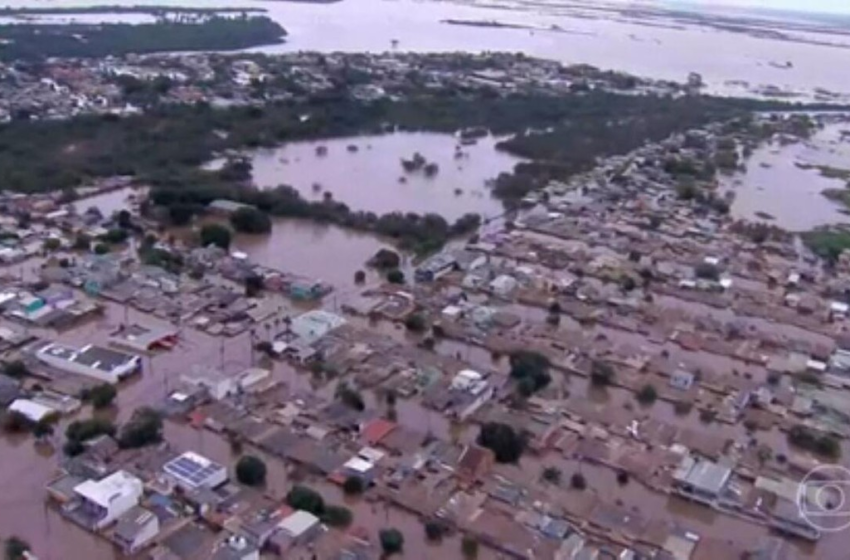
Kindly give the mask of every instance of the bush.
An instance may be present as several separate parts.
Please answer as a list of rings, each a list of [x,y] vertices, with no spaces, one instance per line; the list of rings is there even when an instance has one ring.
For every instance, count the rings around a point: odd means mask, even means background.
[[[363,493],[365,489],[365,484],[362,478],[358,476],[350,476],[346,478],[343,484],[343,490],[345,494],[351,496],[355,495],[359,495]]]
[[[537,352],[526,350],[521,350],[515,352],[510,355],[510,363],[511,367],[510,376],[519,383],[519,390],[524,396],[528,396],[546,387],[551,381],[551,377],[549,373],[550,362],[546,356]]]
[[[692,409],[692,403],[687,401],[676,401],[673,406],[674,408],[674,412],[679,415],[685,415],[690,413]]]
[[[30,546],[27,542],[20,538],[15,536],[12,536],[6,540],[4,551],[5,560],[21,560],[25,557],[25,553],[31,550]]]
[[[391,555],[396,553],[400,553],[403,549],[404,543],[404,538],[401,532],[393,528],[383,529],[379,532],[379,538],[382,550],[385,555]]]
[[[51,252],[55,251],[61,248],[61,240],[57,238],[51,238],[46,239],[43,243],[43,249]]]
[[[68,425],[65,432],[66,439],[70,441],[82,443],[103,435],[114,436],[116,432],[116,425],[109,420],[97,418],[91,418],[86,420],[75,421]]]
[[[448,532],[448,527],[442,522],[438,520],[430,520],[425,522],[424,526],[426,537],[428,540],[433,542],[441,540],[444,535]]]
[[[109,407],[113,402],[117,395],[117,392],[114,386],[108,383],[104,383],[94,387],[86,392],[83,399],[89,401],[92,405],[94,409],[99,410]]]
[[[379,269],[398,269],[401,263],[401,259],[398,253],[389,249],[381,248],[369,261],[369,265]]]
[[[104,255],[110,252],[110,248],[108,244],[103,243],[99,243],[94,246],[94,253],[98,255]]]
[[[542,476],[543,480],[552,484],[558,485],[560,482],[562,474],[559,468],[553,467],[546,467],[543,471]]]
[[[257,457],[251,455],[247,455],[240,458],[236,465],[236,477],[239,482],[247,486],[259,486],[265,483],[267,471],[265,463]]]
[[[321,516],[325,510],[325,505],[324,500],[320,494],[308,487],[300,485],[295,485],[289,492],[286,497],[286,503],[292,508],[309,512],[317,516]]]
[[[81,454],[85,451],[85,447],[83,443],[78,441],[72,440],[67,440],[63,445],[63,453],[68,457],[75,457]]]
[[[389,283],[396,284],[405,284],[405,277],[403,271],[396,269],[394,269],[389,271],[386,275],[386,279]]]
[[[841,454],[841,446],[839,441],[833,436],[819,433],[805,426],[797,425],[788,430],[788,439],[791,444],[806,450],[831,459],[837,459]]]
[[[623,485],[624,485],[628,484],[629,480],[629,476],[628,472],[624,471],[619,471],[617,474],[617,480],[618,484]]]
[[[592,363],[590,377],[591,375],[591,383],[596,386],[606,386],[611,385],[615,377],[616,373],[613,367],[608,363],[598,360],[596,360]]]
[[[3,430],[9,433],[24,433],[29,431],[32,429],[33,425],[32,421],[27,417],[21,413],[16,411],[7,411],[3,417]]]
[[[4,374],[15,379],[19,379],[31,375],[31,373],[25,363],[19,360],[16,360],[5,364],[3,370]]]
[[[424,332],[427,328],[427,322],[424,316],[420,313],[414,313],[407,316],[405,320],[405,326],[409,331],[419,333]]]
[[[520,458],[525,448],[525,439],[519,434],[509,425],[497,422],[488,422],[482,426],[481,430],[477,439],[478,444],[492,451],[495,455],[496,460],[501,463],[516,463]]]
[[[143,407],[134,411],[131,418],[123,427],[118,439],[119,445],[123,448],[128,449],[139,448],[162,441],[162,419],[159,413],[154,409],[147,407]]]
[[[123,243],[128,239],[129,235],[128,231],[124,229],[117,228],[109,230],[98,239],[103,243],[110,244],[111,245]]]
[[[92,240],[90,236],[80,233],[82,234],[78,234],[74,241],[73,245],[73,249],[79,251],[87,251],[91,250],[91,246]]]
[[[650,405],[654,403],[657,399],[658,395],[656,390],[654,386],[650,384],[645,384],[640,390],[637,394],[637,400],[642,404],[646,405]]]
[[[361,270],[357,270],[354,275],[354,280],[355,284],[361,284],[365,283],[366,279],[366,275],[365,271]]]
[[[211,245],[219,247],[228,251],[231,243],[232,237],[230,229],[222,225],[213,223],[214,224],[205,224],[200,231],[200,239],[201,245],[205,247]]]
[[[257,234],[270,233],[272,226],[271,220],[268,215],[261,211],[254,208],[244,207],[235,211],[230,217],[230,223],[237,232],[252,234]]]
[[[365,411],[365,403],[361,394],[355,389],[350,386],[346,383],[342,382],[337,386],[336,393],[336,398],[350,408],[359,412]]]
[[[323,513],[320,517],[322,522],[331,527],[342,528],[348,527],[352,522],[353,516],[350,510],[342,506],[329,505],[325,508]]]
[[[463,557],[467,560],[473,560],[477,557],[479,548],[478,541],[474,538],[470,536],[464,536],[461,542],[461,550]]]
[[[570,483],[572,488],[576,490],[582,491],[587,488],[587,484],[586,479],[582,473],[577,472],[572,475]]]

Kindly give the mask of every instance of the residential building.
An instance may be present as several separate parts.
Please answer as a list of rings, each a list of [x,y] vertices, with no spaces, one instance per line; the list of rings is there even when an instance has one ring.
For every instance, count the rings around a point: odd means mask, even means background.
[[[210,560],[260,560],[259,549],[242,536],[230,536],[215,549]]]
[[[101,529],[113,523],[120,517],[138,505],[143,493],[143,484],[141,480],[124,471],[118,471],[98,481],[88,480],[75,487],[74,492],[77,499],[76,507],[70,512],[74,519],[95,530]]]
[[[11,412],[16,412],[24,416],[30,421],[34,423],[40,422],[52,414],[56,413],[57,411],[43,404],[27,399],[16,399],[9,405],[8,410]]]
[[[112,538],[127,556],[134,554],[150,543],[158,535],[160,528],[159,519],[150,511],[139,506],[136,506],[127,512],[118,519]]]
[[[315,538],[322,530],[322,525],[319,519],[309,512],[299,510],[294,512],[280,522],[279,527],[284,534],[289,538],[290,542],[294,547],[308,542]]]
[[[320,339],[332,331],[344,325],[346,321],[343,317],[327,311],[321,310],[314,310],[305,313],[293,319],[290,328],[291,332],[304,342],[310,344]]]
[[[220,400],[230,395],[238,393],[239,387],[237,381],[237,376],[225,373],[225,372],[216,368],[204,365],[194,364],[191,369],[191,373],[185,373],[181,375],[180,379],[183,384],[189,387],[205,389],[213,399]]]
[[[730,480],[732,472],[730,468],[710,461],[689,456],[685,456],[673,475],[675,488],[680,494],[702,502],[711,503],[721,495]]]
[[[446,253],[440,253],[428,259],[419,266],[415,271],[414,275],[417,282],[431,282],[448,273],[455,269],[457,265],[457,260],[453,255]]]
[[[57,343],[51,343],[42,347],[36,352],[36,356],[40,361],[49,366],[65,372],[82,375],[113,384],[141,370],[141,356],[125,353],[89,344],[79,349]]]
[[[228,479],[227,468],[193,452],[187,452],[163,465],[163,472],[170,481],[187,491],[203,488],[215,488],[225,483]]]
[[[479,480],[487,474],[495,462],[495,455],[491,450],[474,445],[468,445],[464,447],[457,464],[456,471],[459,478],[468,483],[472,483]]]

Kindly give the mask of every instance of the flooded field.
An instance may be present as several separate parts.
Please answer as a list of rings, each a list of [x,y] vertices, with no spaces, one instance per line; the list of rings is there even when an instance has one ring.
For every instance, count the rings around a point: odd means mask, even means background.
[[[74,201],[72,205],[77,213],[83,213],[90,208],[94,207],[99,209],[104,216],[109,216],[123,209],[129,209],[134,199],[142,194],[138,189],[131,187],[120,188],[91,196],[86,196]]]
[[[496,138],[487,137],[470,146],[460,146],[456,137],[444,134],[426,133],[396,133],[391,134],[288,144],[277,149],[256,152],[251,157],[255,185],[267,188],[285,184],[295,187],[306,199],[319,200],[328,195],[356,210],[370,211],[380,214],[395,212],[437,213],[451,222],[466,213],[479,213],[486,217],[497,215],[502,211],[502,204],[491,196],[485,182],[503,172],[512,170],[519,159],[495,149]],[[402,160],[411,160],[416,152],[439,168],[432,177],[421,171],[405,172],[401,164]],[[316,150],[327,150],[326,155],[319,155]]]
[[[521,51],[530,56],[561,60],[568,63],[585,63],[653,78],[684,81],[690,72],[700,72],[712,91],[723,94],[758,95],[769,92],[769,85],[810,98],[823,91],[850,93],[850,78],[845,72],[835,71],[846,63],[848,36],[782,28],[782,33],[772,34],[770,26],[730,29],[684,21],[650,10],[630,11],[624,2],[524,1],[472,2],[468,0],[449,2],[407,0],[346,0],[334,3],[240,1],[228,3],[173,0],[117,0],[109,4],[125,5],[173,5],[266,8],[269,16],[287,29],[287,43],[254,49],[261,52],[288,52],[306,50],[383,52],[394,48],[405,51]],[[91,0],[58,0],[50,6],[65,7],[97,4]],[[11,7],[42,6],[33,0],[8,0]],[[137,15],[128,15],[126,21],[139,20]],[[470,23],[452,25],[447,20]]]
[[[842,189],[846,184],[846,180],[822,176],[819,170],[809,166],[832,166],[843,169],[850,168],[850,142],[841,140],[840,132],[844,127],[835,124],[820,132],[810,141],[784,146],[770,145],[759,148],[747,162],[747,171],[722,179],[721,186],[722,191],[731,191],[736,196],[730,210],[733,217],[748,220],[765,221],[791,231],[804,231],[819,226],[850,221],[842,206],[826,198],[822,193],[828,189]]]

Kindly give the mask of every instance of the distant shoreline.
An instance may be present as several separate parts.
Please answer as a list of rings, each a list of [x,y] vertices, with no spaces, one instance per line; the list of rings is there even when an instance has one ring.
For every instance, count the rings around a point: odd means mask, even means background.
[[[251,7],[241,8],[200,8],[179,6],[149,5],[122,6],[118,5],[97,5],[93,6],[69,7],[22,7],[18,8],[8,7],[0,8],[0,16],[8,17],[13,16],[79,15],[94,14],[140,14],[159,15],[164,13],[175,14],[192,14],[199,15],[222,14],[255,13],[266,13],[268,9]]]

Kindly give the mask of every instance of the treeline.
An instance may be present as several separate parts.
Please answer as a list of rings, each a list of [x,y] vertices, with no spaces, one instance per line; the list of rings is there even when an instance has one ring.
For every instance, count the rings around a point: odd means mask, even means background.
[[[285,29],[266,16],[220,17],[214,15],[196,23],[163,20],[155,23],[133,24],[65,24],[61,25],[39,24],[18,25],[14,24],[0,25],[0,60],[7,62],[39,60],[52,57],[93,58],[164,52],[224,50],[237,50],[263,45],[280,43],[286,34]]]
[[[148,14],[156,16],[166,14],[178,14],[201,15],[252,13],[266,13],[267,9],[250,7],[238,8],[208,8],[154,5],[136,5],[132,6],[112,5],[96,5],[94,6],[60,7],[6,7],[0,8],[0,16],[49,15],[74,15],[97,14]]]

